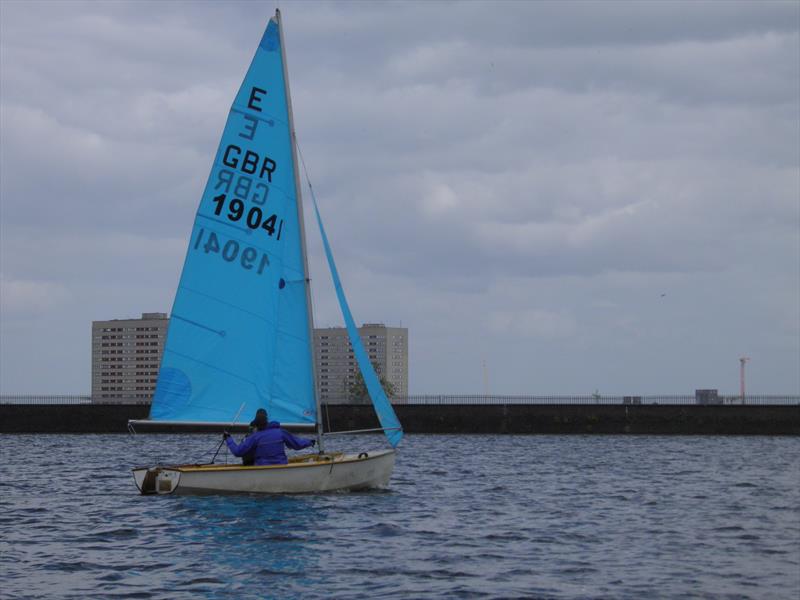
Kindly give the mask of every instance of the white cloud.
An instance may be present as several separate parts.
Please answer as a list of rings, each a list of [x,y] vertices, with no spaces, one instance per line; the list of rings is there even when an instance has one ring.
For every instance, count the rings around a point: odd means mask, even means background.
[[[492,311],[488,317],[488,327],[491,332],[504,336],[518,336],[543,339],[564,338],[575,334],[578,325],[572,316],[562,313],[558,313],[537,309],[525,309],[518,311]]]
[[[800,118],[800,8],[796,3],[694,2],[677,11],[668,3],[302,3],[284,7],[288,59],[298,134],[356,318],[405,324],[411,328],[412,392],[454,393],[480,390],[479,361],[488,359],[497,393],[628,391],[685,391],[708,384],[729,390],[728,369],[741,351],[753,355],[751,385],[764,391],[800,393],[800,314]],[[254,3],[0,2],[0,259],[5,282],[18,282],[4,303],[3,390],[25,391],[22,366],[41,351],[8,306],[36,308],[40,333],[60,331],[66,351],[54,359],[53,393],[88,391],[85,338],[91,320],[168,309],[185,251],[186,239],[229,106],[271,9]],[[337,308],[320,283],[328,280],[318,241],[309,225],[311,259],[321,320],[333,325]],[[536,372],[520,357],[534,354],[542,364]]]
[[[18,280],[11,280],[3,279],[0,283],[0,306],[2,306],[3,320],[12,319],[19,317],[32,317],[56,309],[70,298],[70,293],[66,286],[48,281]]]
[[[431,217],[442,216],[448,214],[452,214],[459,204],[459,199],[450,187],[442,183],[438,183],[432,185],[429,193],[420,198],[420,205],[422,212],[426,215]]]

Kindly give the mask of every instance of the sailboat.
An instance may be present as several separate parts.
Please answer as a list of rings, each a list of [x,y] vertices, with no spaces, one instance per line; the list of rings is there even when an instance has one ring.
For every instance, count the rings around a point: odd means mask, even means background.
[[[241,415],[252,415],[261,407],[285,429],[314,432],[319,452],[292,456],[286,465],[250,466],[235,464],[168,464],[133,468],[134,481],[142,494],[260,493],[301,493],[364,489],[388,485],[395,462],[395,450],[404,433],[367,356],[346,299],[314,194],[309,185],[326,257],[351,344],[383,432],[392,448],[350,453],[326,452],[320,405],[314,369],[312,309],[297,148],[280,11],[270,19],[246,75],[232,105],[194,223],[174,303],[149,419],[129,421],[130,429],[148,425],[233,427]]]

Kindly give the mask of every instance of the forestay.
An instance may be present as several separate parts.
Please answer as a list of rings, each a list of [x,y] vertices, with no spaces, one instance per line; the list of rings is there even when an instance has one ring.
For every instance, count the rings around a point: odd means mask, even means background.
[[[248,416],[265,406],[271,418],[287,425],[312,425],[317,421],[310,336],[311,330],[306,271],[294,165],[280,31],[276,19],[271,19],[230,111],[217,154],[197,212],[176,297],[150,417],[159,422],[231,422],[240,410]]]

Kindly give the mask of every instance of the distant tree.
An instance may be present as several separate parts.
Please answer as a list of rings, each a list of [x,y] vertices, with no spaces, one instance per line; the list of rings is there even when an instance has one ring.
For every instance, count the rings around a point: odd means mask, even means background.
[[[369,396],[363,377],[359,368],[356,374],[355,380],[349,385],[348,392],[348,400],[352,403],[360,404],[368,402]],[[377,364],[373,363],[373,367],[378,377],[380,383],[386,395],[390,397],[394,396],[395,392],[393,384],[386,379],[381,372]]]

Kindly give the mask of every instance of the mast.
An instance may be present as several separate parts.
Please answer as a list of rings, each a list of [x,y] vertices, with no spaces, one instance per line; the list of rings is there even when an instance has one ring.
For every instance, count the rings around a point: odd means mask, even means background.
[[[322,453],[322,418],[314,349],[314,332],[312,299],[310,287],[310,277],[308,265],[302,197],[297,152],[296,135],[294,125],[287,65],[285,41],[280,10],[276,8],[275,17],[278,25],[281,48],[281,55],[290,135],[294,173],[297,213],[300,232],[305,285],[310,356],[311,360],[314,396],[316,408],[316,427],[317,447]]]

